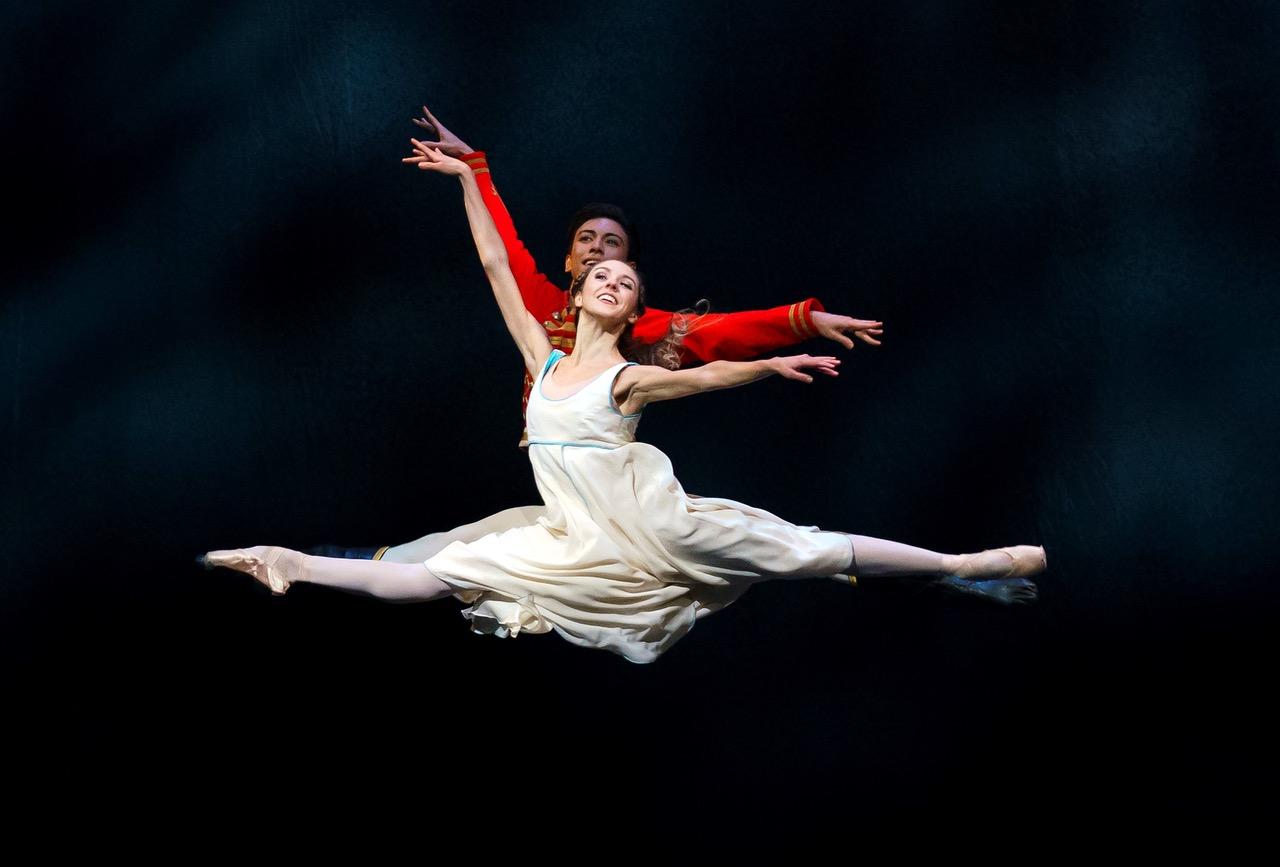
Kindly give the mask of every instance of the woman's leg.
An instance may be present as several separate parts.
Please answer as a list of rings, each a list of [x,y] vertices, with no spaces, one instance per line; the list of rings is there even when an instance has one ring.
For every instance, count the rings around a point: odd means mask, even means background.
[[[289,549],[270,546],[258,546],[253,548],[209,551],[202,560],[207,567],[222,566],[249,574],[278,594],[286,592],[292,583],[301,582],[323,585],[349,592],[372,596],[393,602],[422,602],[442,598],[453,593],[452,588],[433,574],[423,563],[392,563],[380,561],[316,556]]]
[[[852,541],[854,559],[848,571],[860,577],[889,577],[912,576],[941,577],[957,564],[958,558],[921,548],[883,539],[846,533]]]
[[[854,576],[892,579],[923,575],[930,580],[929,584],[953,594],[986,599],[1004,604],[1023,604],[1036,601],[1039,589],[1027,577],[1044,570],[1047,565],[1044,548],[1036,546],[1017,546],[983,551],[976,554],[945,555],[925,549],[873,537],[846,534],[852,543],[853,558],[848,571]],[[835,580],[844,581],[846,576],[833,576]]]
[[[299,554],[302,560],[298,579],[289,579],[327,586],[353,593],[377,597],[392,602],[405,603],[429,601],[449,596],[453,593],[452,588],[429,571],[423,562],[408,563],[323,557]]]

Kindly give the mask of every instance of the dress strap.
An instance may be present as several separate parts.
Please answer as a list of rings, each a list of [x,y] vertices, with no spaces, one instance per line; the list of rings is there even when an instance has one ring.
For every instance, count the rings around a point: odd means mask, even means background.
[[[540,373],[540,376],[544,376],[551,365],[555,363],[560,357],[564,357],[565,353],[558,349],[553,349],[543,367]]]
[[[638,362],[631,361],[617,366],[613,376],[608,378],[607,388],[609,407],[612,411],[624,418],[638,418],[642,413],[623,414],[614,397],[613,392],[617,379],[626,367],[631,366],[638,366]]]

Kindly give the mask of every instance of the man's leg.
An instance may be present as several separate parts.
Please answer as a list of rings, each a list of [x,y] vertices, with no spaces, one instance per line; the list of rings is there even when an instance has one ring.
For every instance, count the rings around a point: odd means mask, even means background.
[[[429,534],[414,541],[394,546],[368,547],[351,547],[332,545],[321,545],[305,549],[306,554],[330,558],[374,560],[397,563],[422,563],[455,541],[471,542],[490,534],[518,527],[531,525],[547,512],[544,506],[526,506],[508,509],[469,524],[446,531]]]
[[[466,525],[447,531],[430,534],[414,541],[388,548],[380,557],[382,561],[398,563],[421,563],[438,553],[454,541],[471,542],[490,534],[534,524],[538,518],[546,514],[546,506],[527,506],[508,509]]]

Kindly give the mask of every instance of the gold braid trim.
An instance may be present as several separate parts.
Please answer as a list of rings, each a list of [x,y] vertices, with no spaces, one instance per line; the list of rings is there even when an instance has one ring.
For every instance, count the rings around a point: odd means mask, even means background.
[[[800,320],[800,328],[804,330],[804,337],[815,337],[814,331],[809,322],[809,307],[811,306],[808,301],[800,301],[800,315],[796,318]]]

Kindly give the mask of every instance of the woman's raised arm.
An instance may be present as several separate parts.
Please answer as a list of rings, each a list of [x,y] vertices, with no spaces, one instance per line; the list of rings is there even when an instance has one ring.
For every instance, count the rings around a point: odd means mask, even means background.
[[[415,164],[418,168],[457,176],[462,184],[467,215],[476,247],[508,330],[516,344],[531,375],[536,377],[552,350],[545,329],[527,310],[509,266],[508,257],[501,237],[486,207],[472,172],[466,164],[412,138],[416,155],[405,159],[401,162]]]

